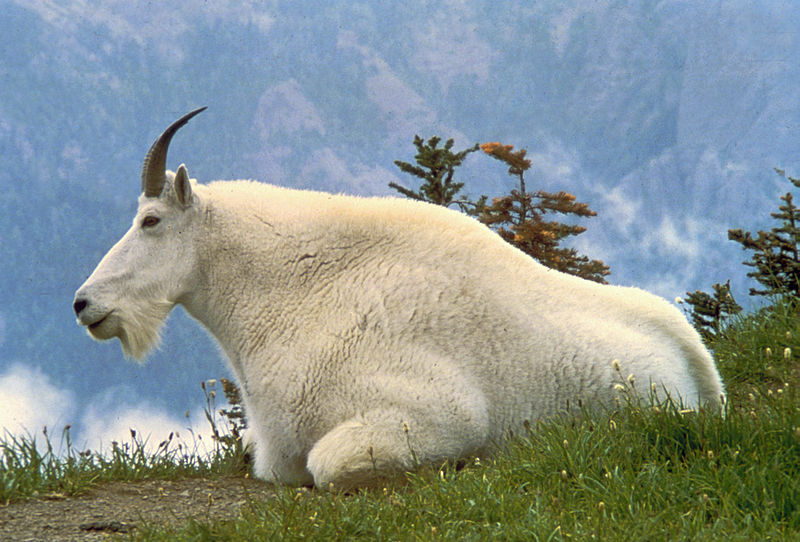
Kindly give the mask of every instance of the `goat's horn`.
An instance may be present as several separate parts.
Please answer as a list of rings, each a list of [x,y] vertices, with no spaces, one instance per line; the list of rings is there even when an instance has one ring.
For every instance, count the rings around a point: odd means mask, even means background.
[[[203,107],[190,112],[170,125],[156,140],[152,145],[145,157],[142,172],[142,191],[146,197],[158,197],[161,193],[165,182],[166,162],[167,151],[171,140],[175,133],[193,117],[207,108]]]

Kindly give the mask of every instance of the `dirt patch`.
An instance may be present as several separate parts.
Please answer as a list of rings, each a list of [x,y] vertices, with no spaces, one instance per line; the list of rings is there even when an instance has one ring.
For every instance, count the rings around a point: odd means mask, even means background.
[[[192,478],[176,480],[150,480],[131,482],[111,482],[100,485],[78,496],[49,495],[41,498],[0,506],[0,541],[81,541],[106,540],[108,534],[131,534],[139,525],[180,525],[191,519],[205,521],[221,518],[235,518],[251,502],[264,500],[275,494],[271,485],[248,478]]]

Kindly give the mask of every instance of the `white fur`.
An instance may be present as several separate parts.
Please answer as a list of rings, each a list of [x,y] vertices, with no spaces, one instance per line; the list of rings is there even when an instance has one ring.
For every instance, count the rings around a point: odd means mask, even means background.
[[[133,227],[103,260],[75,297],[89,302],[78,320],[85,326],[111,315],[89,332],[98,340],[119,336],[127,353],[142,358],[157,338],[159,325],[174,304],[180,303],[215,336],[223,348],[241,387],[255,450],[255,473],[262,479],[286,483],[347,487],[368,484],[390,473],[483,451],[525,425],[577,405],[611,404],[632,373],[636,390],[647,397],[652,385],[689,405],[719,404],[724,390],[713,360],[681,313],[662,299],[637,289],[596,284],[545,268],[469,217],[437,206],[393,198],[359,198],[293,190],[247,181],[192,183],[189,204],[180,205],[172,187],[172,173],[161,198],[141,198]],[[152,229],[141,228],[145,216],[157,216],[162,221]]]

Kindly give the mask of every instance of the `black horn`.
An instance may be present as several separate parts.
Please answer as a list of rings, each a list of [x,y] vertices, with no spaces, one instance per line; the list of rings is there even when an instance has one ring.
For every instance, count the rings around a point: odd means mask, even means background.
[[[185,115],[170,125],[156,140],[152,145],[145,157],[142,172],[142,191],[146,197],[157,197],[161,194],[165,181],[166,161],[167,151],[171,140],[175,133],[193,117],[207,108],[203,107],[190,112]]]

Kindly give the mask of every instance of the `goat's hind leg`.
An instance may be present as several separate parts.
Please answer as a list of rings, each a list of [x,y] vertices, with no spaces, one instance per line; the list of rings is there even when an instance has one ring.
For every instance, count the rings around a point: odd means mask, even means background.
[[[435,420],[393,409],[370,412],[343,422],[320,439],[311,450],[308,456],[307,469],[313,475],[315,486],[324,488],[349,489],[361,487],[374,487],[386,479],[411,470],[422,464],[436,463],[477,452],[485,443],[485,428],[473,418],[468,417],[455,421],[445,416]]]

